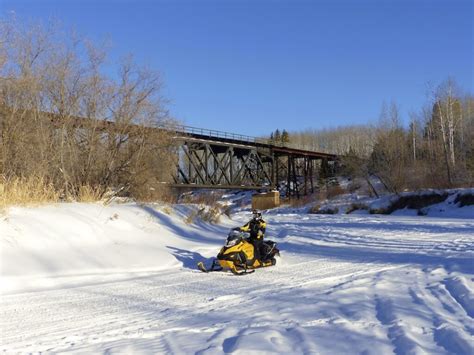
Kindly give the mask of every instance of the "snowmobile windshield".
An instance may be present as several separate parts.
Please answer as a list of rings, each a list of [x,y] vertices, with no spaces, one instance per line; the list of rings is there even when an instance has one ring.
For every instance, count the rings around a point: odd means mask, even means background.
[[[240,232],[236,230],[231,230],[228,235],[228,237],[226,243],[226,247],[230,247],[235,245],[239,243],[242,238],[242,236]]]
[[[234,229],[230,230],[228,234],[228,238],[240,237],[242,233],[242,232],[237,229],[239,228]]]
[[[228,238],[226,243],[226,247],[231,247],[237,244],[241,241],[241,237],[239,236],[235,236],[237,237],[230,237]]]

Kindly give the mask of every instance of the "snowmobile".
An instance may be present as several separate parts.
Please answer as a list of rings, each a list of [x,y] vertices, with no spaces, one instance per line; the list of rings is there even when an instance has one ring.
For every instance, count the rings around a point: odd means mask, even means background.
[[[276,264],[275,256],[279,255],[279,251],[277,247],[277,243],[269,240],[264,240],[262,244],[261,256],[261,260],[254,257],[254,247],[245,234],[238,230],[234,229],[229,232],[225,245],[221,249],[216,258],[213,262],[210,268],[206,268],[202,261],[198,263],[198,267],[201,271],[205,272],[229,270],[236,275],[248,274],[254,272],[256,268],[271,266]]]

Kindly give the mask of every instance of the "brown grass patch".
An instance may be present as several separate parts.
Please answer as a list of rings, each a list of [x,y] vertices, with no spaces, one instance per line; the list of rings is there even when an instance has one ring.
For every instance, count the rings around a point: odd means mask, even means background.
[[[18,178],[4,179],[6,178],[0,179],[0,208],[4,208],[15,205],[34,205],[46,203],[58,202],[60,199],[60,193],[55,188],[52,183],[48,182],[44,177],[32,177],[26,178],[16,177]]]
[[[329,186],[326,193],[327,199],[331,199],[338,196],[346,193],[346,190],[340,186],[338,185],[334,186]]]
[[[27,178],[23,177],[5,178],[0,178],[0,208],[3,209],[10,206],[35,206],[48,203],[54,203],[62,201],[93,202],[101,201],[104,194],[103,188],[84,185],[79,188],[76,196],[66,196],[44,177],[33,176]]]
[[[302,196],[299,198],[288,198],[282,199],[282,204],[286,204],[294,208],[302,207],[308,204],[316,199],[317,194],[311,194],[313,195]]]
[[[77,200],[79,202],[96,202],[101,200],[104,195],[104,189],[100,187],[93,187],[85,185],[84,185],[79,188]]]

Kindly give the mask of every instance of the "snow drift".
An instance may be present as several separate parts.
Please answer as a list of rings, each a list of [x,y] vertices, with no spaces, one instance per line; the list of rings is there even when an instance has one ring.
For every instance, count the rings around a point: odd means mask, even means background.
[[[275,267],[257,270],[254,274],[240,277],[224,273],[203,274],[195,269],[198,261],[208,262],[218,252],[230,227],[244,224],[249,217],[248,209],[236,210],[231,219],[223,216],[219,224],[209,224],[197,219],[190,223],[188,217],[196,207],[192,206],[137,205],[131,204],[105,206],[93,204],[62,204],[32,208],[13,208],[0,218],[1,274],[2,302],[0,306],[1,350],[5,352],[61,352],[238,354],[307,353],[339,354],[350,353],[376,354],[385,353],[472,353],[473,320],[474,222],[472,218],[431,218],[411,216],[352,215],[309,215],[297,209],[281,208],[263,214],[268,223],[268,237],[279,243],[282,256]]]

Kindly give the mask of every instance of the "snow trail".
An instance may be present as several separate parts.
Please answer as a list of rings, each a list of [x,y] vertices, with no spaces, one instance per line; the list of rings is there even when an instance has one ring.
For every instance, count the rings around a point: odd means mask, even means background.
[[[64,274],[61,266],[40,278],[51,282],[50,286],[32,287],[20,283],[3,294],[0,308],[1,352],[31,352],[176,353],[221,354],[319,353],[326,354],[362,353],[367,354],[393,353],[400,354],[447,353],[468,354],[473,352],[473,296],[474,221],[407,217],[302,215],[286,212],[268,214],[268,239],[278,241],[282,255],[276,266],[258,270],[251,275],[236,277],[228,273],[201,273],[194,268],[198,261],[208,260],[218,252],[229,228],[244,223],[249,216],[243,211],[219,226],[185,225],[179,213],[168,215],[153,208],[139,209],[130,205],[102,210],[103,220],[81,211],[80,224],[94,220],[95,232],[88,228],[86,233],[100,233],[115,243],[138,248],[143,240],[148,241],[139,253],[122,252],[129,256],[142,254],[146,263],[130,260],[137,268],[124,271],[125,261],[117,262],[110,254],[107,258],[120,268],[103,267],[108,273],[93,272]],[[22,235],[14,233],[15,228],[24,229],[19,216],[9,228],[9,244]],[[122,219],[136,228],[121,235]],[[99,242],[94,241],[83,250],[92,254]],[[23,270],[25,279],[32,278],[28,270]],[[113,220],[107,218],[115,213],[120,217]],[[108,252],[114,253],[122,249],[112,249]],[[68,223],[75,225],[72,216]],[[22,270],[11,270],[20,275]]]

